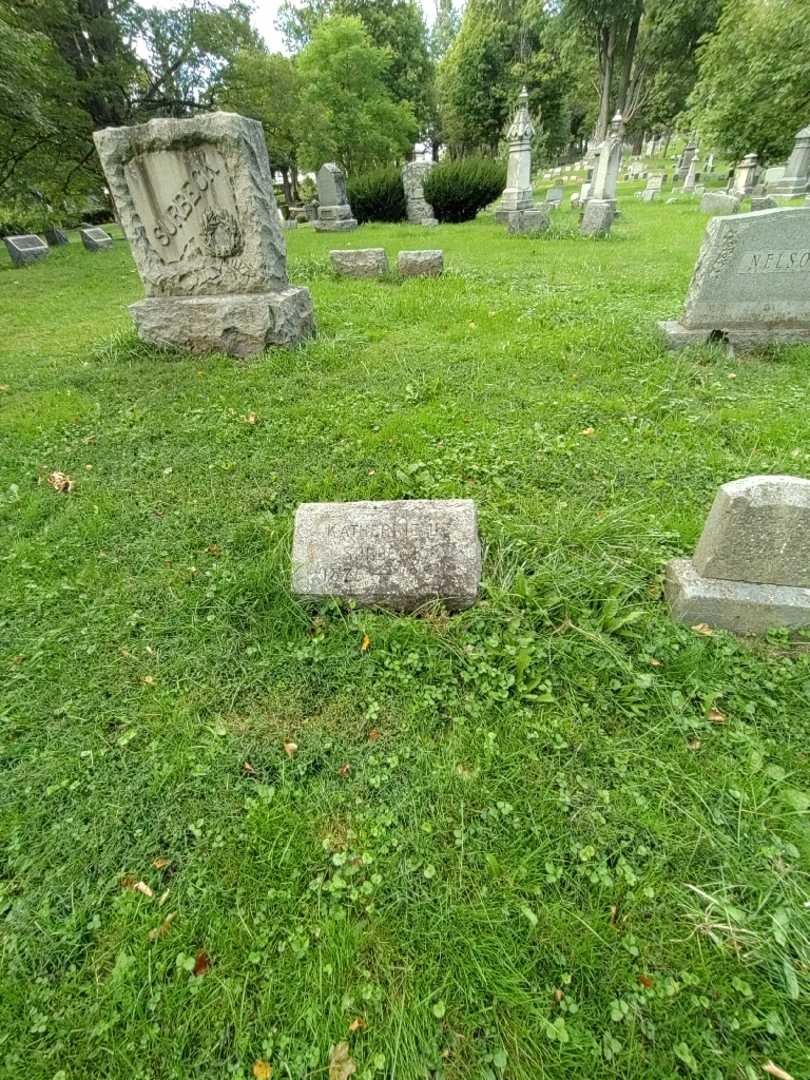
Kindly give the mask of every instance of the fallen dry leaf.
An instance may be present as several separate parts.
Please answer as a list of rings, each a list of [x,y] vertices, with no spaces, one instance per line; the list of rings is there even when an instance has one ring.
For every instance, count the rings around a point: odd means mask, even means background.
[[[155,684],[155,679],[153,675],[148,675],[143,677],[143,683],[147,685],[151,686]]]
[[[770,1060],[762,1066],[764,1072],[780,1080],[793,1080],[793,1077]]]
[[[136,881],[133,875],[126,875],[120,879],[121,886],[131,891],[136,891],[149,898],[154,898],[154,891],[143,881]]]
[[[217,544],[210,544],[207,549],[207,552],[213,556],[218,557],[221,553],[221,547]]]
[[[737,378],[737,374],[733,372],[727,374],[727,378],[732,380]]]
[[[5,393],[10,391],[10,386],[7,384],[0,384],[0,392]]]
[[[558,1004],[563,1000],[564,996],[564,992],[560,989],[555,989],[553,996],[555,1002]]]
[[[595,433],[595,429],[592,427],[587,427],[579,433],[584,436],[593,436]]]
[[[348,763],[343,763],[339,770],[339,775],[344,778],[348,777],[350,773],[351,769],[351,765]]]
[[[722,725],[727,722],[727,717],[722,711],[716,708],[711,708],[707,714],[709,721],[715,724]]]
[[[68,475],[58,471],[53,471],[48,475],[47,480],[48,484],[53,487],[56,491],[63,493],[69,493],[73,491],[75,485],[73,480]]]
[[[349,1026],[349,1032],[356,1032],[361,1030],[365,1030],[367,1027],[366,1021],[361,1017],[356,1017]]]
[[[349,1043],[342,1042],[330,1048],[329,1061],[329,1080],[347,1080],[356,1073],[357,1067],[350,1055]]]
[[[255,425],[258,421],[258,417],[255,412],[251,411],[241,418],[244,423],[251,425]]]
[[[165,936],[176,916],[177,912],[169,912],[160,925],[149,931],[148,935],[149,941],[155,941]]]
[[[378,729],[374,728],[369,732],[367,737],[368,741],[375,742],[379,740],[381,733]]]
[[[696,751],[700,749],[701,745],[701,740],[698,738],[694,738],[687,741],[687,748],[692,751]]]
[[[261,1059],[253,1063],[252,1072],[255,1080],[270,1080],[272,1068],[265,1060]]]
[[[364,634],[362,639],[361,646],[361,652],[367,652],[371,644],[371,640],[368,634]]]
[[[649,977],[643,974],[638,976],[638,980],[641,985],[647,989],[651,989],[653,985],[653,980]]]
[[[245,761],[242,766],[242,770],[245,775],[253,777],[257,777],[257,772],[253,765],[249,762]]]
[[[292,757],[298,750],[298,746],[295,742],[291,741],[284,741],[283,748],[288,757]]]
[[[713,636],[714,631],[711,627],[704,623],[700,623],[690,627],[693,631],[703,636]]]
[[[662,667],[662,662],[655,658],[650,658],[649,662],[651,666],[656,667]]]
[[[195,964],[192,972],[194,976],[202,976],[207,972],[211,965],[210,959],[204,951],[200,950],[196,955]]]
[[[153,860],[152,865],[156,870],[161,870],[169,866],[172,860],[168,858],[162,857],[158,857]]]
[[[170,893],[170,889],[166,889],[164,893],[160,897],[158,901],[158,906],[163,906],[168,897]]]

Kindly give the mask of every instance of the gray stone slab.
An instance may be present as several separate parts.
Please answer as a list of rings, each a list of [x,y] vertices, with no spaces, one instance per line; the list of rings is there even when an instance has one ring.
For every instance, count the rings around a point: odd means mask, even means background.
[[[324,163],[316,174],[316,182],[318,193],[318,200],[321,207],[328,207],[340,205],[349,205],[345,175],[338,165],[334,163]]]
[[[507,229],[508,234],[529,236],[538,235],[547,231],[550,226],[550,214],[551,204],[547,203],[527,210],[513,212],[508,216]]]
[[[752,195],[751,200],[751,210],[756,211],[776,208],[779,204],[775,198],[765,195],[762,196]]]
[[[326,219],[322,220],[320,219],[313,221],[313,228],[319,232],[343,232],[352,231],[358,227],[358,223],[356,219],[350,217],[334,220]]]
[[[550,205],[559,207],[564,196],[564,189],[561,187],[551,187],[546,195],[545,202]]]
[[[80,229],[80,238],[85,249],[91,252],[97,252],[111,249],[114,243],[112,236],[103,229],[99,227],[88,227]]]
[[[63,246],[69,244],[69,238],[65,232],[60,228],[53,226],[45,230],[45,238],[49,246],[54,247]]]
[[[404,277],[427,276],[439,276],[443,271],[443,252],[439,249],[399,251],[397,258],[397,272]]]
[[[476,506],[472,500],[405,501],[301,504],[296,511],[292,555],[292,589],[299,597],[313,599],[333,597],[397,611],[412,611],[437,600],[453,611],[468,607],[477,599],[481,573],[481,549],[478,535]]]
[[[307,289],[289,286],[265,293],[232,294],[227,296],[197,297],[150,297],[131,305],[129,309],[141,338],[148,343],[165,348],[174,348],[196,353],[219,352],[242,358],[260,353],[270,346],[293,346],[315,335],[315,323],[311,297]]]
[[[708,191],[703,194],[701,201],[700,208],[703,213],[707,213],[715,215],[732,214],[736,213],[739,209],[741,200],[737,196],[715,191]]]
[[[580,228],[581,235],[591,237],[599,237],[608,235],[615,215],[615,206],[613,202],[606,200],[589,199],[585,208]]]
[[[343,250],[334,250],[329,253],[331,267],[334,272],[342,276],[358,278],[369,278],[378,277],[387,273],[389,269],[387,257],[384,248],[371,248],[367,249]]]
[[[435,217],[432,206],[424,199],[424,182],[427,176],[434,166],[434,162],[410,162],[403,167],[401,174],[406,201],[406,208],[407,220],[411,223],[431,227],[436,226],[438,222]]]
[[[717,494],[693,558],[694,569],[703,577],[767,584],[810,587],[810,480],[791,476],[765,475],[748,477],[722,485]]]
[[[14,266],[20,268],[27,266],[48,256],[49,250],[47,243],[37,235],[31,234],[21,234],[21,235],[5,237],[4,243]]]
[[[774,628],[800,629],[810,627],[810,588],[760,584],[705,578],[697,573],[691,560],[672,560],[666,567],[665,582],[665,596],[672,618],[689,626],[704,624],[744,635],[760,635]]]

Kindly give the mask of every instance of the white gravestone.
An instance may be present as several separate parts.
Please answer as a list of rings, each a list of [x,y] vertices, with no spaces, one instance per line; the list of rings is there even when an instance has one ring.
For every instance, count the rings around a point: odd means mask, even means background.
[[[412,501],[301,504],[296,511],[292,555],[292,592],[308,600],[333,597],[397,611],[412,611],[437,600],[456,610],[471,606],[477,598],[481,572],[481,553],[475,504],[470,500],[426,500]]]
[[[773,627],[810,628],[810,480],[791,476],[751,476],[722,486],[718,492],[692,560],[673,560],[666,568],[665,593],[672,617],[689,625],[706,624],[745,634],[765,633]]]
[[[735,348],[748,349],[771,343],[810,342],[810,211],[803,207],[760,211],[714,218],[709,220],[680,321],[658,323],[668,345],[673,348],[722,338]]]
[[[509,146],[506,186],[495,214],[496,222],[503,224],[508,222],[508,214],[521,210],[530,209],[533,203],[533,195],[531,179],[531,143],[535,133],[528,106],[528,93],[524,85],[519,96],[517,109],[506,136]],[[559,176],[560,170],[556,169],[554,174]]]
[[[750,195],[757,183],[759,168],[757,153],[752,153],[743,158],[734,171],[731,193],[741,197]]]
[[[256,354],[271,345],[293,345],[314,334],[314,320],[309,290],[288,285],[285,242],[276,212],[271,173],[261,123],[235,114],[219,112],[186,119],[157,119],[134,127],[105,129],[94,134],[98,153],[148,298],[129,307],[141,337],[150,343],[198,352],[219,351],[242,357]]]
[[[431,227],[438,224],[433,212],[433,208],[424,198],[424,180],[433,167],[433,162],[412,162],[405,165],[401,172],[402,182],[406,200],[406,208],[407,220],[411,223]]]
[[[318,171],[316,178],[319,204],[317,218],[312,224],[317,231],[331,232],[340,231],[350,231],[358,227],[358,221],[353,217],[347,194],[345,175],[336,163],[326,163]]]
[[[49,253],[49,247],[43,239],[33,234],[23,234],[4,238],[4,243],[15,268],[21,268],[47,257]]]

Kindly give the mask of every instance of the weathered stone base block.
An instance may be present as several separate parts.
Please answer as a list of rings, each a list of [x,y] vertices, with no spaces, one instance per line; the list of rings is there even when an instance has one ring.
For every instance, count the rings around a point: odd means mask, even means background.
[[[810,343],[810,328],[741,328],[691,329],[676,321],[659,321],[657,326],[668,348],[675,350],[689,346],[706,344],[713,340],[726,344],[737,352],[755,351],[770,345],[795,344]]]
[[[339,232],[350,231],[358,227],[358,223],[356,219],[352,218],[344,218],[346,219],[326,220],[317,220],[313,222],[313,226],[316,231],[323,232]]]
[[[762,634],[773,628],[785,627],[795,629],[810,627],[810,588],[768,585],[704,578],[695,571],[691,560],[672,560],[666,567],[665,595],[672,619],[690,626],[705,624],[740,634]]]
[[[508,234],[513,235],[535,235],[540,234],[548,230],[550,226],[550,205],[543,205],[527,210],[519,211],[509,215],[508,224]]]
[[[343,250],[334,250],[330,252],[330,264],[333,271],[338,275],[359,278],[369,278],[378,277],[388,272],[389,266],[384,248],[371,248],[369,249]]]
[[[399,251],[397,258],[397,270],[400,275],[405,277],[428,276],[439,276],[443,271],[443,252],[439,249],[429,250]]]
[[[315,335],[315,322],[310,294],[306,288],[290,287],[266,293],[202,297],[152,297],[133,304],[129,308],[141,340],[160,347],[176,348],[196,353],[221,352],[242,358],[260,353],[270,346],[288,346],[297,344]]]
[[[589,199],[585,209],[580,228],[580,232],[582,236],[596,237],[608,235],[615,215],[615,208],[612,201],[604,200]]]

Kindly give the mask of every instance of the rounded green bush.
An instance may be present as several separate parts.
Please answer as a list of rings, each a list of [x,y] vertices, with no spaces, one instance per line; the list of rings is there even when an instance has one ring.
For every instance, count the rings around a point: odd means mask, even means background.
[[[349,180],[347,190],[354,217],[361,223],[369,221],[392,222],[402,221],[406,216],[406,202],[399,168],[391,166],[377,169]]]
[[[503,191],[506,181],[506,165],[502,161],[484,158],[464,158],[456,160],[447,160],[436,165],[427,176],[424,185],[425,200],[433,207],[435,217],[441,222],[461,222],[473,219],[480,210],[495,200]]]

